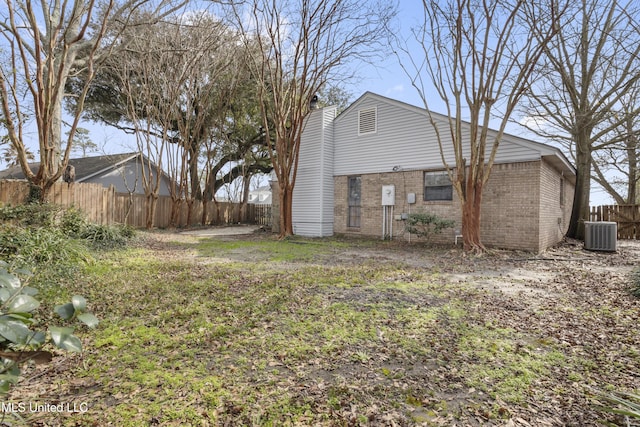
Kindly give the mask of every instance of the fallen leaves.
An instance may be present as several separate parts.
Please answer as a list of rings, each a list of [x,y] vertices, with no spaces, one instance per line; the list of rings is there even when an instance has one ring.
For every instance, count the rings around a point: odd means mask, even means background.
[[[225,245],[207,244],[207,253],[197,257],[198,239],[173,244],[148,238],[147,244],[154,249],[137,248],[133,257],[115,253],[112,270],[96,268],[80,282],[103,321],[95,333],[84,334],[85,355],[55,357],[66,366],[42,372],[21,384],[20,392],[29,397],[47,396],[63,401],[81,397],[90,403],[91,410],[84,414],[39,416],[33,425],[65,425],[69,416],[79,425],[268,425],[471,426],[488,425],[529,426],[594,425],[605,416],[589,403],[593,386],[634,390],[640,388],[640,340],[636,325],[640,304],[625,290],[627,272],[640,262],[640,247],[621,244],[620,253],[604,257],[568,246],[557,248],[541,256],[502,251],[483,257],[461,257],[457,251],[378,243],[314,241],[298,260],[289,248],[279,248],[278,257],[286,253],[286,262],[270,261],[261,247],[274,247],[246,240],[225,254]],[[317,248],[317,257],[309,256],[311,248]]]

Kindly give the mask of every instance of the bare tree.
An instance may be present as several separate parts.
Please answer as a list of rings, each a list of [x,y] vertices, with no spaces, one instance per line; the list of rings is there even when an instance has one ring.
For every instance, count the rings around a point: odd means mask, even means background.
[[[602,138],[602,148],[592,151],[592,164],[593,168],[592,179],[597,183],[614,199],[617,204],[637,204],[640,197],[638,193],[640,177],[640,114],[639,101],[640,89],[637,85],[623,96],[613,110],[604,126],[612,130]]]
[[[465,250],[485,251],[480,238],[481,209],[483,190],[488,179],[508,121],[523,93],[529,86],[545,45],[554,35],[559,12],[553,0],[547,4],[543,2],[490,0],[423,0],[424,24],[414,30],[414,37],[423,51],[419,58],[405,47],[400,47],[409,59],[400,58],[401,64],[411,78],[423,101],[436,134],[443,162],[460,201],[462,214],[462,232]],[[432,95],[430,87],[434,88],[438,96],[445,103],[449,120],[440,122],[431,113],[429,106]],[[489,132],[493,122],[497,122],[496,133]],[[532,28],[538,33],[538,38],[531,35]]]
[[[67,94],[64,89],[70,74],[81,71],[87,75],[87,82],[91,81],[97,65],[103,57],[109,54],[105,36],[108,30],[121,28],[126,23],[130,12],[151,1],[147,0],[126,0],[120,4],[113,0],[102,3],[91,0],[75,0],[67,2],[23,1],[4,0],[6,6],[0,13],[0,29],[4,40],[2,52],[4,56],[0,62],[0,99],[9,139],[17,154],[17,158],[28,180],[41,191],[41,197],[45,196],[48,189],[60,178],[68,163],[73,140],[81,116],[84,99],[89,86],[85,85],[77,95],[77,109],[71,120],[67,140],[62,142],[62,104]],[[27,166],[28,159],[24,131],[28,124],[29,113],[34,117],[38,133],[40,167],[35,173]],[[167,1],[156,2],[153,12],[148,15],[154,18],[172,8]]]
[[[165,131],[169,138],[163,146],[163,166],[172,178],[171,193],[173,204],[171,225],[178,225],[178,213],[185,200],[188,207],[186,222],[190,224],[194,202],[200,200],[204,205],[202,221],[207,222],[207,204],[223,184],[238,177],[237,163],[241,162],[240,169],[249,174],[264,170],[262,158],[252,155],[260,151],[265,142],[262,136],[255,78],[248,72],[242,44],[234,31],[208,11],[200,11],[169,18],[154,26],[135,26],[121,35],[126,41],[98,72],[86,101],[86,117],[118,128],[132,134],[139,132],[143,121],[164,121],[153,124],[158,138]],[[76,92],[84,83],[81,76],[71,81],[69,91]]]
[[[624,129],[627,115],[618,115],[616,119],[613,113],[620,105],[625,95],[640,79],[640,10],[637,1],[597,0],[583,0],[571,3],[559,26],[559,36],[551,43],[546,45],[542,77],[532,88],[529,102],[525,105],[524,112],[536,126],[529,126],[530,130],[545,138],[555,140],[572,152],[576,166],[576,190],[573,204],[568,236],[580,239],[584,238],[584,221],[589,221],[589,203],[593,153],[602,149],[612,142],[611,135],[616,129]]]
[[[121,95],[126,101],[126,114],[134,129],[138,150],[147,160],[142,162],[141,181],[146,198],[145,209],[145,225],[148,229],[153,227],[163,171],[162,166],[167,154],[171,152],[169,148],[174,137],[173,124],[174,117],[170,100],[176,96],[173,71],[178,72],[173,66],[176,53],[159,46],[154,37],[166,37],[165,33],[157,31],[152,27],[147,27],[142,32],[140,27],[136,29],[138,36],[127,40],[127,48],[120,51],[116,69],[112,64],[112,71],[119,79],[118,85]],[[179,183],[177,179],[171,179],[170,192],[176,194]]]
[[[273,141],[268,147],[279,186],[280,210],[280,236],[293,235],[292,216],[292,199],[296,178],[301,136],[310,107],[310,101],[326,83],[333,80],[340,81],[349,76],[345,66],[357,59],[365,59],[382,50],[380,42],[384,39],[388,22],[395,13],[394,7],[385,2],[363,2],[355,0],[285,0],[277,2],[273,0],[252,0],[245,3],[246,7],[232,6],[232,13],[247,46],[256,44],[259,55],[249,56],[249,63],[258,81],[264,132],[267,141]]]
[[[163,100],[158,105],[168,110],[167,117],[174,132],[173,147],[167,151],[167,164],[171,176],[175,178],[177,189],[170,191],[173,202],[171,226],[178,225],[178,214],[183,201],[187,203],[186,225],[190,224],[194,201],[202,199],[201,181],[199,161],[204,142],[208,137],[214,124],[215,109],[219,96],[217,82],[222,74],[226,74],[234,61],[234,51],[228,47],[235,42],[227,27],[208,12],[202,11],[181,17],[175,22],[169,24],[176,29],[167,28],[159,30],[166,32],[168,37],[165,46],[159,47],[170,52],[171,58],[167,57],[168,66],[159,68],[165,76],[162,87],[158,87],[158,96]]]

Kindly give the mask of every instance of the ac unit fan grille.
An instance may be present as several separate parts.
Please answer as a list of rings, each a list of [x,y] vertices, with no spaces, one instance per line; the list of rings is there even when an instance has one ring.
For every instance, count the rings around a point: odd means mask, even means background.
[[[588,250],[601,251],[617,251],[617,223],[613,222],[585,222],[585,239],[584,248]]]

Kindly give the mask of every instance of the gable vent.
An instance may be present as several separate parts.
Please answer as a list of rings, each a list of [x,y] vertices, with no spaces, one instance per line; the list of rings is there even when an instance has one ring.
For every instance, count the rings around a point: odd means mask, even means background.
[[[377,110],[374,106],[374,108],[359,110],[358,119],[358,135],[374,133],[377,131]]]

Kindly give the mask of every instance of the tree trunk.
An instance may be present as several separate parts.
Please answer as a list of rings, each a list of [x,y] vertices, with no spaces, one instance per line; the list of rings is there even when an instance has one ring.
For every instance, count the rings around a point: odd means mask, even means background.
[[[243,223],[247,223],[248,219],[247,210],[250,186],[250,177],[248,173],[243,173],[243,180],[242,197],[240,203],[239,211],[240,221]]]
[[[470,172],[466,182],[465,198],[461,201],[462,219],[462,231],[464,250],[480,253],[485,251],[485,248],[481,241],[480,234],[480,230],[481,218],[480,220],[483,184],[480,179],[474,182]]]
[[[280,204],[280,230],[279,237],[282,238],[293,235],[292,212],[292,201],[293,189],[291,185],[279,181],[279,186],[280,194],[279,192]]]
[[[635,136],[630,136],[627,140],[627,151],[628,169],[627,203],[630,204],[635,205],[638,198],[637,190],[638,170],[637,141]]]
[[[202,225],[203,226],[207,225],[208,221],[208,211],[209,201],[207,198],[203,198],[202,203],[201,226]]]
[[[172,197],[170,220],[169,227],[174,228],[179,226],[179,219],[182,203],[182,199],[178,197]]]
[[[193,211],[195,202],[194,198],[190,198],[186,200],[187,208],[186,222],[184,225],[185,228],[190,228],[192,224]]]
[[[575,194],[572,206],[572,211],[567,236],[575,239],[584,240],[584,222],[589,220],[589,203],[591,170],[591,156],[590,131],[584,128],[578,134],[576,138],[576,179]]]
[[[157,204],[158,196],[152,193],[147,195],[146,200],[146,216],[145,227],[148,229],[152,229],[154,225],[154,222]]]
[[[190,199],[201,200],[204,198],[203,193],[201,186],[199,173],[198,156],[198,147],[194,147],[192,143],[189,148],[189,153],[188,166],[190,178],[191,190]]]

